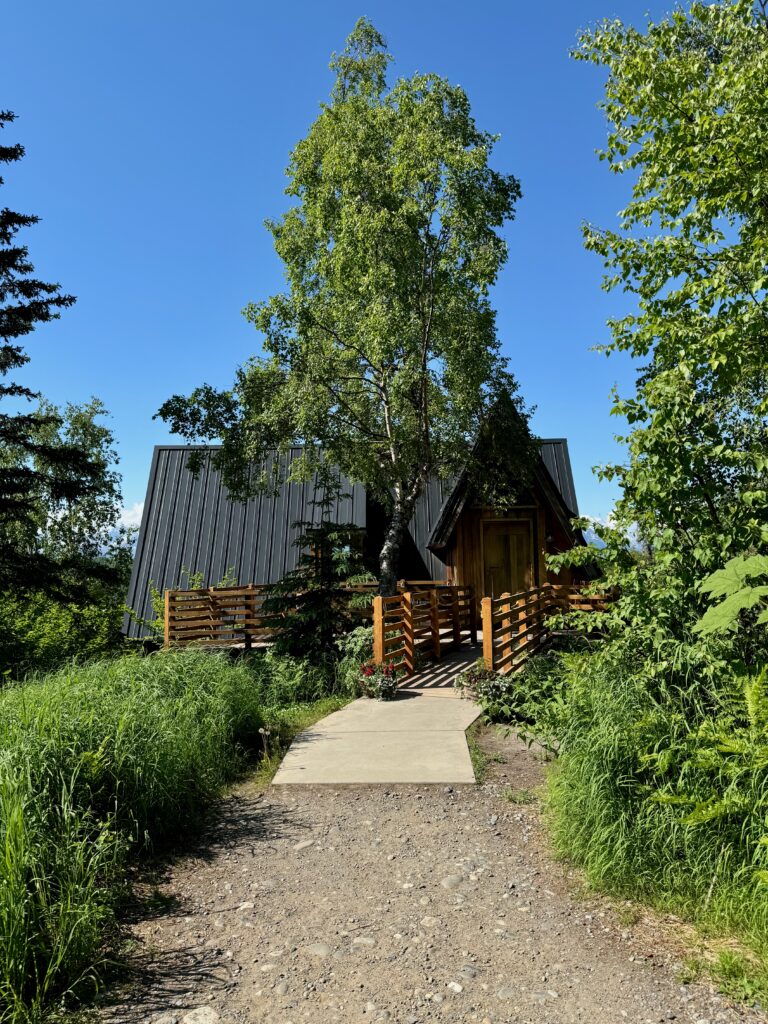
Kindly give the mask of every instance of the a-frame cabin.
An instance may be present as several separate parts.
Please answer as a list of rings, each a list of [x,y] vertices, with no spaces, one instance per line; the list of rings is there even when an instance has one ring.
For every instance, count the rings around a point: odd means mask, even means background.
[[[186,467],[190,449],[181,445],[155,447],[127,603],[139,618],[151,619],[150,584],[161,591],[182,586],[189,573],[200,573],[208,586],[228,575],[241,583],[272,583],[296,565],[298,521],[318,521],[318,482],[284,483],[275,494],[261,494],[245,502],[231,502],[212,460],[206,460],[197,477]],[[514,507],[500,511],[478,504],[465,475],[453,481],[431,480],[418,502],[401,555],[400,577],[418,581],[437,580],[472,587],[478,603],[482,597],[520,591],[547,582],[571,583],[570,573],[556,577],[547,570],[545,557],[584,542],[579,531],[569,523],[578,511],[566,439],[539,440],[539,453],[529,486]],[[331,519],[361,528],[373,564],[383,537],[384,515],[362,486],[342,479],[339,496],[330,511]],[[137,637],[147,631],[133,618],[126,618],[125,629]],[[301,450],[296,448],[279,458],[285,460],[284,471]]]

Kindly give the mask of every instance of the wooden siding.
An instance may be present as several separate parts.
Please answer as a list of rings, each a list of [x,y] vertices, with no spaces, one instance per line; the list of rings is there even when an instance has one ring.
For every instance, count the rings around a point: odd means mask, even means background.
[[[487,527],[497,523],[502,533],[504,525],[510,526],[511,543],[519,543],[521,529],[528,531],[528,565],[503,588],[512,592],[523,591],[548,583],[557,584],[572,584],[574,575],[569,571],[556,574],[547,569],[546,556],[571,547],[573,542],[564,532],[557,519],[539,494],[533,494],[536,504],[514,507],[498,513],[489,507],[473,506],[465,508],[459,517],[451,544],[444,554],[449,568],[448,579],[455,584],[472,587],[478,600],[484,596],[491,596],[486,570],[486,545],[488,541]]]

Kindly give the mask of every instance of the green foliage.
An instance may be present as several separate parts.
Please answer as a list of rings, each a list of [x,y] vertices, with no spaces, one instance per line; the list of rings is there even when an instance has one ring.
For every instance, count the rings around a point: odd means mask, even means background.
[[[460,675],[455,684],[460,690],[480,703],[487,721],[505,725],[530,744],[535,743],[551,753],[557,752],[566,695],[566,674],[564,666],[570,650],[579,646],[578,641],[567,640],[527,660],[521,670],[512,674],[504,675],[489,671],[481,661]]]
[[[311,714],[309,703],[321,699],[330,711],[346,698],[325,696],[339,688],[335,676],[301,661],[257,653],[235,664],[226,655],[189,651],[119,659],[69,668],[0,690],[0,942],[0,1022],[34,1020],[54,998],[91,992],[103,965],[103,943],[124,885],[126,857],[157,843],[170,842],[196,822],[207,804],[255,755],[270,754]]]
[[[693,629],[704,634],[721,632],[727,630],[734,631],[738,628],[743,612],[758,609],[756,623],[760,625],[768,624],[768,584],[752,585],[751,580],[768,577],[768,555],[738,556],[728,561],[724,567],[709,576],[700,586],[701,591],[713,598],[724,598],[721,602],[710,607]]]
[[[566,696],[559,724],[560,759],[549,783],[556,841],[561,850],[584,865],[591,883],[665,906],[714,926],[738,931],[763,956],[768,950],[768,888],[760,882],[766,854],[765,823],[768,810],[768,773],[766,675],[746,681],[733,675],[687,676],[668,669],[649,684],[645,664],[628,638],[590,654],[565,658]]]
[[[602,107],[609,125],[608,145],[600,155],[615,174],[632,173],[632,200],[621,213],[618,232],[585,227],[586,246],[601,255],[609,268],[606,287],[618,286],[638,298],[638,311],[612,322],[612,348],[652,357],[654,369],[678,370],[704,385],[703,372],[710,370],[710,388],[720,393],[764,374],[767,207],[765,198],[768,179],[768,39],[765,13],[750,0],[723,0],[710,4],[695,2],[643,30],[610,20],[583,34],[576,57],[609,70]]]
[[[0,596],[0,675],[18,679],[31,671],[49,671],[73,659],[85,661],[119,650],[123,643],[121,630],[124,611],[120,594],[108,593],[102,603],[80,603],[53,601],[40,592],[24,598],[8,595]]]
[[[372,660],[373,656],[373,626],[359,626],[337,638],[337,647],[339,659],[336,663],[335,670],[339,692],[357,696],[358,690],[361,665]]]
[[[265,653],[256,653],[248,656],[246,663],[257,687],[261,704],[267,710],[316,701],[325,696],[348,692],[342,676],[337,675],[334,664],[313,661],[279,653],[273,648]]]
[[[262,720],[259,693],[247,668],[231,666],[224,657],[188,653],[142,659],[133,657],[68,669],[7,688],[0,696],[0,832],[4,854],[0,862],[0,1019],[21,1020],[36,1013],[47,1000],[95,978],[104,931],[110,922],[128,845],[173,837],[195,820],[203,807],[237,771],[244,750],[254,744]]]
[[[130,531],[117,527],[120,504],[119,479],[112,468],[116,458],[111,431],[97,421],[105,414],[100,402],[93,401],[82,407],[68,406],[63,413],[47,405],[46,422],[29,427],[35,444],[78,448],[100,472],[83,491],[74,486],[62,495],[46,476],[28,483],[24,521],[0,523],[0,530],[19,559],[42,560],[53,575],[44,586],[22,577],[0,588],[0,671],[18,678],[28,670],[52,668],[72,657],[85,657],[114,648],[119,644],[119,631],[124,609],[124,598],[131,570],[133,537]],[[9,448],[0,459],[15,465],[16,454]]]
[[[645,361],[634,397],[614,396],[614,413],[629,422],[627,465],[602,468],[602,475],[619,481],[623,491],[613,517],[619,534],[633,533],[651,562],[647,590],[673,588],[677,625],[664,617],[663,627],[682,637],[703,609],[697,583],[731,557],[760,547],[768,503],[765,472],[768,465],[768,356],[766,308],[768,217],[765,195],[768,184],[768,35],[765,16],[750,2],[725,0],[707,5],[696,3],[641,31],[613,20],[583,34],[576,57],[607,68],[608,76],[603,107],[611,130],[603,157],[615,173],[632,172],[632,199],[621,213],[619,230],[584,229],[586,246],[604,258],[606,289],[620,288],[636,300],[636,308],[610,323],[613,338],[604,351],[626,351]],[[623,564],[613,581],[624,586]]]
[[[343,660],[349,659],[359,665],[364,662],[370,661],[373,655],[373,626],[359,626],[349,632],[342,635],[337,641],[337,648]]]
[[[768,249],[768,25],[763,6],[737,0],[695,3],[640,31],[613,20],[583,34],[577,56],[608,70],[603,108],[610,126],[604,158],[615,173],[631,172],[632,196],[615,231],[585,227],[586,245],[604,259],[607,289],[620,288],[637,303],[611,325],[612,338],[605,351],[624,351],[644,360],[633,397],[614,396],[614,412],[629,423],[626,464],[600,470],[622,486],[612,526],[597,529],[606,547],[569,553],[554,560],[556,567],[596,559],[615,598],[604,613],[572,616],[571,624],[602,629],[604,642],[562,659],[563,700],[555,725],[561,755],[551,781],[555,836],[561,850],[583,865],[591,882],[673,908],[718,928],[736,930],[755,947],[763,978],[768,977],[768,887],[764,884],[768,782],[766,679],[768,638],[758,625],[766,547],[768,440],[768,341],[766,253]]]
[[[280,580],[264,588],[265,596],[262,607],[266,622],[273,631],[273,647],[277,653],[326,661],[337,657],[339,637],[352,629],[356,618],[348,596],[342,589],[351,576],[359,580],[364,567],[362,557],[362,530],[352,525],[337,524],[324,517],[319,523],[305,522],[295,524],[301,531],[295,545],[300,549],[297,565]]]
[[[231,492],[240,497],[269,482],[280,461],[265,459],[269,450],[304,444],[304,458],[291,462],[291,474],[298,479],[328,462],[365,487],[390,513],[389,531],[381,556],[381,574],[388,592],[394,587],[400,541],[426,479],[463,471],[481,426],[492,408],[513,409],[515,425],[524,424],[514,382],[500,353],[489,293],[508,254],[500,229],[512,216],[521,191],[515,178],[490,167],[495,137],[476,128],[465,91],[434,74],[416,74],[387,86],[388,55],[381,35],[362,18],[331,65],[337,76],[331,98],[291,155],[287,193],[295,203],[280,220],[267,222],[288,279],[288,291],[247,307],[244,315],[264,336],[264,353],[241,368],[231,391],[218,392],[208,386],[167,401],[160,411],[174,431],[191,440],[222,439],[216,459]]]
[[[43,558],[49,567],[56,566],[56,585],[40,587],[19,580],[7,589],[0,588],[0,674],[21,678],[27,671],[52,669],[72,658],[84,659],[118,649],[122,642],[120,632],[124,610],[124,597],[131,571],[133,534],[117,525],[120,503],[119,480],[110,467],[115,459],[111,432],[96,421],[105,412],[98,401],[82,407],[68,406],[63,414],[53,409],[54,421],[34,430],[47,436],[46,444],[77,444],[101,470],[101,480],[85,493],[58,501],[50,488],[39,482],[28,494],[27,528],[7,526],[6,537],[12,538],[16,553],[23,558]]]

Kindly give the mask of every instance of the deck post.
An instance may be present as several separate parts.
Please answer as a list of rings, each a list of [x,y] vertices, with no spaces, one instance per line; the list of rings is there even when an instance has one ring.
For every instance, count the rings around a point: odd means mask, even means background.
[[[384,625],[383,598],[378,594],[373,600],[373,659],[375,664],[380,665],[384,663]]]
[[[171,592],[169,589],[165,589],[164,594],[164,647],[167,648],[170,646],[170,596]]]
[[[455,646],[461,646],[461,627],[459,611],[458,595],[456,587],[451,587],[449,592],[451,601],[451,612],[453,636],[453,641]]]
[[[505,655],[514,635],[516,631],[517,627],[513,622],[512,613],[512,600],[510,592],[506,592],[500,595],[501,607],[504,616],[501,620],[499,626],[500,638],[504,651]]]
[[[405,671],[408,676],[413,675],[415,671],[415,647],[413,623],[412,598],[412,593],[409,591],[401,594],[402,619]]]
[[[473,646],[477,645],[478,639],[477,609],[475,603],[473,587],[467,587],[468,617],[470,636],[470,641]]]
[[[483,658],[485,663],[485,667],[490,671],[494,670],[493,622],[493,599],[490,597],[483,597],[481,604],[482,627],[483,643]]]
[[[526,607],[527,599],[523,597],[516,600],[516,619],[515,632],[516,634],[513,649],[513,661],[510,669],[517,667],[514,663],[530,640],[529,634],[521,638],[520,634],[527,619],[532,622],[536,622],[536,605],[534,605],[534,617],[526,616]]]
[[[439,606],[438,591],[435,589],[430,589],[429,594],[430,616],[430,625],[433,655],[436,660],[439,660],[441,656],[441,651],[439,621]]]

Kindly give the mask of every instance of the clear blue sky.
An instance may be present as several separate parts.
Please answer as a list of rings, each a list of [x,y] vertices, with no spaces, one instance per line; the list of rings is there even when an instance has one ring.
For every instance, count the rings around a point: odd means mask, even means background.
[[[316,2],[267,3],[250,0],[134,0],[132,4],[44,1],[10,5],[4,12],[0,104],[19,115],[3,141],[24,143],[28,156],[9,170],[0,203],[44,219],[25,236],[38,273],[79,297],[75,307],[30,338],[31,362],[24,379],[58,404],[98,396],[109,408],[120,454],[125,506],[142,502],[153,444],[173,440],[153,414],[166,397],[201,384],[228,385],[238,364],[260,348],[260,338],[241,318],[242,306],[280,289],[282,270],[262,221],[285,208],[284,173],[291,146],[304,135],[332,84],[327,61],[363,13],[383,32],[396,59],[394,74],[435,71],[466,88],[479,126],[501,135],[494,163],[519,177],[524,192],[517,219],[507,229],[511,257],[495,292],[500,337],[528,403],[537,407],[533,426],[540,435],[569,437],[581,510],[597,517],[609,513],[616,491],[592,477],[591,467],[622,457],[612,437],[619,425],[609,414],[611,386],[628,391],[634,374],[628,361],[596,354],[589,347],[606,339],[605,319],[623,308],[624,299],[601,292],[599,260],[582,249],[579,225],[584,219],[609,227],[628,196],[629,182],[612,176],[593,153],[604,142],[600,72],[568,58],[579,28],[608,16],[643,23],[646,10],[657,16],[671,5],[647,0],[552,0],[548,3],[475,2]]]

